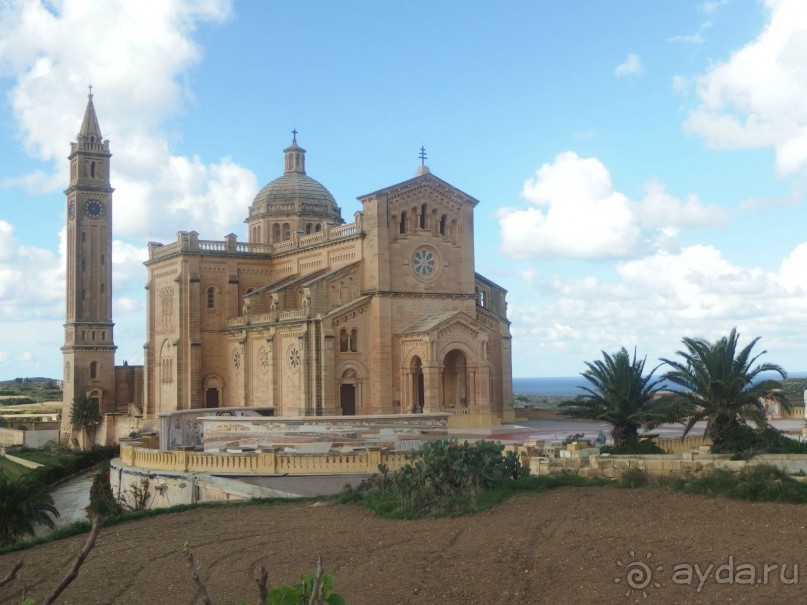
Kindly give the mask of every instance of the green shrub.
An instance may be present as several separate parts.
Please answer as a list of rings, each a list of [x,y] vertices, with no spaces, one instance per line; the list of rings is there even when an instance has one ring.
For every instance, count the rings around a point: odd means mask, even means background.
[[[420,451],[408,454],[408,461],[400,470],[390,473],[382,464],[379,468],[380,473],[364,481],[354,490],[347,489],[342,499],[359,500],[380,514],[387,516],[420,516],[432,514],[443,514],[474,509],[477,503],[477,495],[481,492],[528,475],[528,469],[522,466],[518,457],[514,452],[503,453],[503,445],[489,441],[479,441],[472,444],[445,440],[426,442]]]
[[[638,455],[661,454],[667,453],[653,441],[649,439],[644,439],[638,441],[626,443],[620,446],[604,446],[600,448],[601,453],[606,453],[616,455]]]
[[[737,457],[747,459],[759,454],[800,454],[807,453],[807,444],[788,437],[774,427],[766,426],[758,429],[754,429],[746,425],[740,425],[728,431],[723,442],[711,446],[711,453],[726,453],[733,454]]]
[[[647,474],[644,470],[636,468],[631,468],[625,470],[619,479],[618,486],[626,488],[637,488],[646,486],[649,482],[649,478]]]
[[[94,477],[90,490],[90,503],[86,509],[88,518],[92,520],[96,514],[100,514],[105,517],[108,517],[121,514],[125,509],[114,495],[110,483],[110,465],[107,460],[99,464],[97,473]]]
[[[673,485],[676,490],[688,493],[711,496],[720,496],[753,501],[800,503],[807,503],[807,484],[800,483],[783,471],[771,465],[756,465],[746,467],[739,474],[721,470],[716,470],[704,476],[687,481],[678,481]]]

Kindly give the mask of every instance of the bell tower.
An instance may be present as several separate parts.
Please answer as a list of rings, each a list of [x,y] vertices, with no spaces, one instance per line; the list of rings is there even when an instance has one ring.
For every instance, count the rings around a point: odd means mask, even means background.
[[[63,429],[69,429],[71,408],[74,400],[86,397],[97,403],[100,413],[115,412],[115,351],[112,316],[112,194],[114,190],[110,184],[110,161],[109,140],[103,140],[93,102],[91,86],[84,118],[75,142],[71,143],[69,159],[70,181],[66,191],[67,258],[66,275],[66,316],[63,352],[64,370]]]

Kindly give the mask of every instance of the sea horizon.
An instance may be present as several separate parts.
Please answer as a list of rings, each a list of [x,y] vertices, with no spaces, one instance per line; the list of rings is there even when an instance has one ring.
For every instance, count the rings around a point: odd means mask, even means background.
[[[513,377],[513,394],[526,394],[542,396],[575,396],[583,393],[579,387],[590,385],[581,375],[576,376],[540,377]],[[803,378],[807,377],[807,371],[800,371],[788,373],[788,378]]]

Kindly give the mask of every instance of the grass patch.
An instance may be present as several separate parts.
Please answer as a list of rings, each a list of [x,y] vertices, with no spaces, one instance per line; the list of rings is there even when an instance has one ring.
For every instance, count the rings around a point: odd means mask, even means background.
[[[715,497],[725,497],[750,501],[763,502],[807,503],[807,484],[800,483],[783,471],[771,465],[757,465],[744,468],[739,474],[721,470],[716,470],[704,476],[686,481],[680,480],[673,483],[673,489],[680,492]]]
[[[11,479],[15,479],[31,470],[23,466],[4,457],[0,457],[0,468],[5,475]]]

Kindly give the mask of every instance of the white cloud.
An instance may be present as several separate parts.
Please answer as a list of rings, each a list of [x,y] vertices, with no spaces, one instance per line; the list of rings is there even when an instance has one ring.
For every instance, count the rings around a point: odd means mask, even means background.
[[[716,247],[701,245],[684,247],[674,254],[661,251],[616,265],[614,276],[569,278],[554,276],[534,283],[541,295],[527,301],[511,301],[510,316],[513,321],[515,360],[522,354],[536,367],[548,366],[583,367],[583,361],[599,358],[601,350],[614,351],[622,346],[637,347],[640,355],[648,355],[650,367],[661,357],[673,357],[683,336],[700,336],[711,339],[723,336],[736,326],[746,341],[763,335],[762,349],[771,350],[770,361],[783,363],[778,350],[803,350],[802,335],[792,327],[807,322],[807,276],[803,269],[807,261],[807,242],[794,248],[777,271],[768,272],[756,267],[744,267],[731,263]],[[803,359],[790,359],[789,370],[804,370]]]
[[[667,193],[662,184],[652,181],[647,184],[643,198],[635,202],[614,189],[607,169],[597,158],[581,158],[572,151],[558,154],[553,163],[541,166],[534,177],[525,182],[521,195],[534,206],[526,209],[504,209],[498,213],[502,252],[514,258],[611,258],[632,256],[656,242],[668,250],[675,245],[672,238],[679,228],[689,228],[725,225],[729,215],[717,207],[706,205],[693,195],[682,201]]]
[[[638,77],[642,75],[643,71],[643,67],[640,59],[638,55],[634,53],[629,53],[624,62],[620,63],[614,70],[614,75],[618,77]]]
[[[692,34],[684,35],[678,35],[667,38],[667,42],[682,43],[687,44],[700,45],[705,42],[705,32],[709,30],[712,26],[712,22],[706,21],[701,23],[697,31]]]
[[[702,2],[698,5],[698,9],[705,14],[712,14],[719,8],[728,4],[728,0],[710,0]]]
[[[116,189],[115,233],[120,237],[173,238],[177,230],[198,224],[202,216],[216,238],[236,229],[241,215],[257,189],[255,175],[226,158],[209,164],[197,157],[190,158],[172,154],[162,126],[167,119],[180,113],[191,94],[181,75],[200,61],[202,52],[192,37],[198,24],[223,22],[231,14],[231,0],[152,2],[141,3],[118,0],[90,3],[79,0],[66,0],[56,3],[18,0],[2,4],[0,16],[0,73],[16,81],[9,95],[21,142],[34,157],[53,162],[52,174],[39,171],[4,180],[3,186],[22,186],[31,191],[58,190],[64,187],[64,157],[68,142],[75,139],[83,113],[87,83],[96,84],[94,99],[103,135],[110,139],[114,155],[112,181]]]
[[[769,17],[764,29],[754,40],[732,54],[729,59],[712,67],[708,72],[697,79],[697,92],[700,102],[684,123],[687,130],[705,139],[708,145],[720,149],[772,147],[776,150],[776,171],[783,176],[799,173],[807,169],[807,4],[801,0],[765,0]]]

